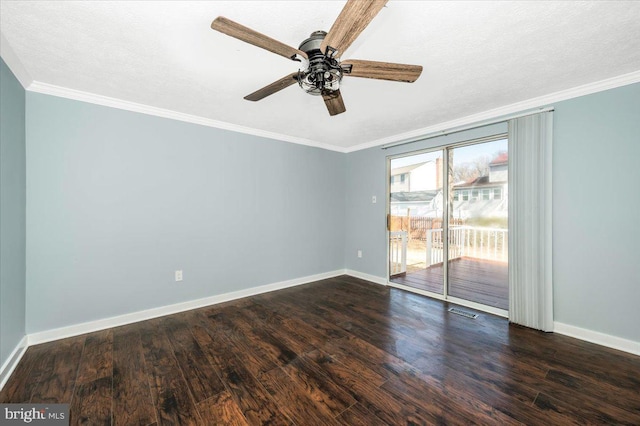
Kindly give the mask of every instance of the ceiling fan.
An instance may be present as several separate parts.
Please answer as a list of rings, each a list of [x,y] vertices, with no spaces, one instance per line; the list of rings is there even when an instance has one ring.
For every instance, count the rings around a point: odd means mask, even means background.
[[[330,115],[336,115],[346,111],[340,90],[340,84],[343,76],[360,77],[405,82],[414,82],[422,73],[422,66],[362,60],[339,60],[341,56],[385,5],[388,0],[348,0],[340,14],[329,31],[315,31],[296,49],[224,17],[218,17],[211,23],[211,28],[235,38],[285,57],[302,63],[301,69],[282,78],[244,97],[245,100],[258,101],[296,83],[309,94],[322,96]]]

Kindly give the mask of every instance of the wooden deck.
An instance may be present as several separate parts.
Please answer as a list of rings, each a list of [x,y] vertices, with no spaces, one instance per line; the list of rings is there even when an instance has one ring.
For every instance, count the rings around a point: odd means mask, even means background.
[[[508,310],[508,263],[465,257],[451,260],[449,267],[449,295],[455,297],[498,308]],[[441,263],[415,272],[407,272],[406,275],[392,278],[392,282],[431,292],[442,294],[443,290],[443,264]]]

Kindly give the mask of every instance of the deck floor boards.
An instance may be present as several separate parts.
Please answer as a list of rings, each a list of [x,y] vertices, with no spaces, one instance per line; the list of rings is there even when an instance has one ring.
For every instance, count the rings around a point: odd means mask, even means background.
[[[450,260],[449,267],[449,295],[459,298],[501,309],[508,310],[508,263],[465,257]],[[412,272],[408,272],[404,275],[390,278],[392,282],[435,293],[442,294],[444,270],[442,263]]]
[[[512,325],[505,319],[481,312],[475,320],[447,313],[448,303],[390,287],[381,286],[347,276],[342,276],[89,334],[30,347],[0,393],[0,403],[35,402],[70,403],[71,425],[86,424],[128,425],[199,424],[261,425],[510,424],[544,425],[559,424],[640,424],[640,357],[571,338]],[[460,273],[473,274],[478,265],[459,261]],[[492,276],[485,264],[476,276]]]

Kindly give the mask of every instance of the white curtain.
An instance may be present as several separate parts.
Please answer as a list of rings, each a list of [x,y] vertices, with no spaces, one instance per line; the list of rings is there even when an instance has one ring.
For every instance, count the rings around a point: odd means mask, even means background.
[[[553,331],[552,245],[552,140],[553,112],[545,112],[509,120],[508,140],[509,146],[509,294],[509,320],[514,323],[545,331]]]

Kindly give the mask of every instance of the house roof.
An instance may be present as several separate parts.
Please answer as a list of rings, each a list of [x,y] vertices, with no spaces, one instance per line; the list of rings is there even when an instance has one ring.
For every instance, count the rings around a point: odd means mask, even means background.
[[[428,162],[421,162],[423,163],[419,163],[402,167],[394,169],[391,170],[391,176],[394,176],[404,174],[409,172],[427,163]]]
[[[502,152],[504,153],[501,153],[491,161],[489,165],[492,166],[500,165],[509,163],[508,162],[508,153],[506,152]]]
[[[505,181],[491,182],[490,183],[489,176],[482,176],[467,182],[456,184],[454,185],[454,189],[478,188],[481,187],[497,187],[502,185]]]
[[[420,202],[427,203],[432,201],[439,191],[435,190],[430,190],[428,191],[400,192],[391,193],[390,199],[392,203],[395,202]]]

